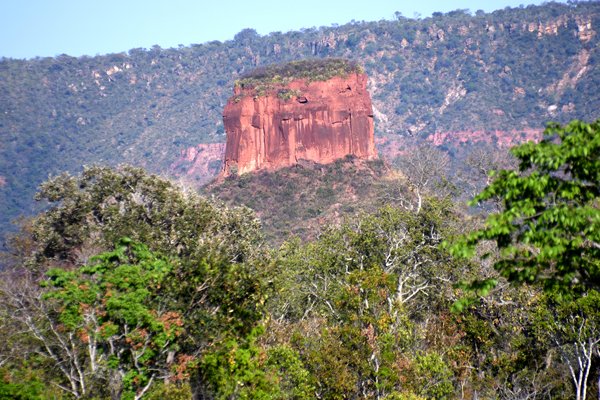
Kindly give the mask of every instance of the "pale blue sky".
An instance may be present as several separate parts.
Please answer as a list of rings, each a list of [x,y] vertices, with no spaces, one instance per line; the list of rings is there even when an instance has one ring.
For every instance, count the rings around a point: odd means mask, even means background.
[[[231,39],[236,33],[245,28],[254,28],[261,36],[278,30],[284,32],[306,28],[342,24],[352,21],[369,21],[393,18],[397,10],[407,17],[412,17],[417,13],[426,18],[436,11],[444,12],[461,9],[493,11],[507,6],[516,7],[520,5],[541,4],[543,1],[511,0],[432,0],[410,1],[375,0],[292,0],[178,0],[155,1],[149,0],[0,0],[0,57],[23,58],[54,56],[65,53],[73,56],[102,54],[125,51],[137,47],[149,48],[156,44],[165,48],[217,40],[223,41]]]

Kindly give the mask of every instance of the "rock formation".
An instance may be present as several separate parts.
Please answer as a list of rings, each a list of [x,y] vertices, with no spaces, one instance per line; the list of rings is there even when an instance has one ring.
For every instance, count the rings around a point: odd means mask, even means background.
[[[224,110],[223,119],[227,138],[223,168],[225,176],[235,171],[240,174],[261,169],[272,170],[296,164],[300,160],[308,160],[320,163],[329,163],[350,154],[363,159],[371,159],[375,157],[373,114],[370,96],[366,89],[367,77],[356,65],[351,65],[343,60],[321,61],[296,62],[258,73],[237,83],[234,90],[234,96],[230,98]]]

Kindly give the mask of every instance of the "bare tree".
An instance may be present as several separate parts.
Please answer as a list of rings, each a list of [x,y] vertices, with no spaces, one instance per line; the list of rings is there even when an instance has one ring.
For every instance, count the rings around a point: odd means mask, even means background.
[[[21,353],[18,357],[23,358],[24,353],[37,354],[52,360],[65,384],[61,383],[54,383],[59,387],[77,398],[81,398],[90,393],[90,377],[96,373],[98,368],[98,363],[93,356],[87,361],[85,351],[93,348],[83,346],[81,339],[74,330],[66,331],[55,320],[56,311],[52,307],[51,302],[45,301],[38,281],[33,277],[31,272],[21,269],[18,274],[13,272],[8,280],[9,273],[5,272],[3,277],[0,281],[0,312],[3,319],[11,322],[10,333],[10,342],[17,346]],[[2,348],[3,353],[0,357],[6,359],[11,357],[10,349]]]
[[[500,148],[490,145],[482,147],[480,146],[475,147],[469,152],[461,169],[457,177],[459,184],[469,199],[473,198],[477,194],[487,185],[491,184],[492,175],[494,171],[505,169],[515,169],[517,165],[516,159],[509,153],[507,149]]]
[[[591,323],[587,318],[578,318],[571,316],[571,324],[565,328],[574,341],[567,343],[562,343],[559,335],[554,335],[554,341],[560,353],[563,360],[567,365],[575,388],[576,396],[576,400],[585,400],[587,393],[587,383],[592,365],[592,360],[594,353],[599,351],[598,346],[600,342],[600,332],[595,332],[590,334],[588,325]]]
[[[434,286],[430,277],[423,273],[428,265],[434,262],[424,249],[432,249],[441,242],[441,235],[434,228],[418,242],[414,243],[407,230],[401,229],[392,231],[388,230],[383,227],[379,227],[381,237],[385,239],[387,245],[385,252],[383,270],[387,273],[393,273],[397,275],[397,283],[395,295],[387,299],[390,309],[390,313],[393,308],[393,304],[405,305],[419,294]]]
[[[600,295],[597,291],[592,290],[573,299],[567,300],[560,299],[556,300],[550,297],[546,307],[538,309],[537,323],[541,338],[545,339],[558,353],[569,372],[575,391],[575,400],[586,400],[589,375],[592,369],[594,356],[600,353],[600,315],[599,311]]]
[[[409,149],[405,155],[398,158],[396,164],[406,176],[409,185],[416,197],[416,204],[414,208],[417,213],[421,211],[423,200],[424,191],[429,190],[435,192],[444,191],[443,184],[449,171],[450,159],[448,154],[430,144],[421,144],[419,146]]]

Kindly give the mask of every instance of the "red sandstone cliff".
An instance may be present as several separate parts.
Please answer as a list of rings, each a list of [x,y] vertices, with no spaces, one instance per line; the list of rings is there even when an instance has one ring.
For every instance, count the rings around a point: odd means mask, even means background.
[[[223,169],[225,176],[235,169],[239,174],[261,169],[275,169],[296,164],[301,159],[327,164],[348,154],[364,159],[371,159],[375,157],[373,114],[370,96],[366,89],[367,79],[366,74],[354,72],[342,77],[336,76],[325,81],[309,81],[302,79],[293,80],[284,86],[275,84],[261,94],[254,88],[236,87],[224,110],[223,119],[227,138]]]

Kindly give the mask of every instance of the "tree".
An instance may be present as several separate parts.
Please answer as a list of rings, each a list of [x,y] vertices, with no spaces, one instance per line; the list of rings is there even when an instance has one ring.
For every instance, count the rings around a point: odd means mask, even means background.
[[[568,369],[575,391],[575,399],[581,400],[586,398],[588,379],[592,366],[594,356],[600,354],[600,293],[594,289],[584,295],[571,298],[549,294],[545,298],[545,304],[540,305],[534,314],[535,327],[537,339],[546,343],[550,347],[557,351]]]
[[[247,45],[259,39],[260,39],[260,35],[256,32],[256,30],[250,28],[246,28],[244,29],[243,29],[234,36],[234,40],[239,43],[243,45]]]
[[[302,245],[292,242],[286,243],[279,254],[278,267],[282,270],[273,277],[278,292],[269,300],[274,319],[296,324],[303,333],[294,341],[307,367],[315,377],[318,396],[324,398],[362,397],[382,399],[403,387],[402,379],[411,380],[407,371],[409,366],[414,373],[423,375],[419,368],[439,367],[444,383],[439,387],[432,374],[430,384],[437,389],[423,391],[425,395],[438,396],[432,393],[439,389],[441,399],[454,389],[445,362],[439,354],[427,353],[437,361],[426,366],[417,360],[417,343],[422,333],[433,325],[435,310],[446,310],[446,296],[451,296],[450,275],[459,273],[452,257],[439,246],[444,237],[452,233],[454,216],[448,201],[426,199],[419,213],[389,206],[338,227],[327,230],[315,242]],[[318,323],[319,327],[307,334],[303,329]]]
[[[422,145],[412,148],[409,153],[398,158],[397,163],[399,167],[405,174],[411,189],[414,193],[416,197],[416,204],[414,207],[417,213],[420,212],[425,194],[427,190],[434,190],[439,191],[446,183],[446,177],[448,172],[450,160],[448,154],[428,144],[422,144]]]
[[[52,269],[47,273],[49,280],[45,282],[49,289],[42,297],[42,301],[51,303],[49,308],[55,312],[47,314],[49,332],[43,332],[35,326],[30,326],[35,337],[42,341],[50,357],[56,360],[59,368],[64,368],[63,359],[71,360],[70,371],[77,371],[76,375],[67,374],[72,386],[80,389],[72,392],[76,397],[86,396],[86,374],[95,380],[105,380],[110,388],[112,399],[140,399],[157,379],[182,378],[191,358],[177,351],[176,338],[182,334],[183,323],[181,314],[166,308],[166,296],[161,287],[174,266],[168,260],[150,252],[145,246],[123,238],[113,251],[103,253],[93,258],[90,264],[71,271],[60,269]],[[68,338],[72,349],[63,348],[67,356],[57,353],[48,343],[50,339],[47,335],[61,342],[61,338]],[[79,357],[75,354],[80,346],[83,351]]]
[[[36,196],[37,201],[47,201],[50,207],[33,220],[32,236],[36,246],[26,261],[29,267],[42,268],[45,264],[68,265],[86,262],[89,256],[110,249],[121,237],[129,237],[133,240],[146,244],[149,248],[187,260],[213,254],[221,254],[237,263],[250,258],[262,240],[259,221],[248,208],[227,209],[223,205],[183,190],[167,180],[147,173],[142,169],[124,165],[115,169],[97,166],[86,167],[80,176],[72,176],[66,173],[55,177],[42,184]]]
[[[71,270],[57,268],[49,270],[40,288],[36,281],[27,276],[22,276],[8,285],[3,283],[0,293],[2,317],[10,316],[13,327],[11,342],[22,349],[33,348],[33,352],[45,358],[52,369],[59,371],[59,378],[52,382],[75,398],[84,398],[93,393],[110,393],[112,398],[141,398],[157,379],[170,379],[176,376],[174,371],[185,371],[187,364],[177,365],[177,361],[190,360],[177,352],[175,340],[182,332],[181,315],[165,308],[165,297],[160,288],[173,266],[167,259],[150,252],[145,246],[123,239],[114,250],[95,256],[88,265]]]
[[[450,247],[454,255],[473,256],[477,245],[485,241],[494,241],[499,251],[499,257],[493,265],[497,272],[511,282],[532,284],[540,283],[547,289],[555,288],[564,292],[578,293],[600,288],[600,120],[590,124],[579,121],[573,121],[564,127],[556,123],[550,123],[545,131],[543,140],[537,144],[530,142],[513,148],[511,152],[519,161],[519,170],[501,170],[493,181],[473,200],[472,204],[498,198],[504,211],[488,216],[484,227],[461,238]],[[497,283],[493,277],[480,281],[473,282],[465,287],[487,291]],[[484,252],[484,257],[494,255],[494,249]]]
[[[516,168],[516,161],[511,157],[509,152],[498,149],[495,145],[487,144],[482,144],[470,150],[465,160],[465,169],[459,173],[458,177],[460,180],[459,186],[465,191],[464,195],[470,199],[478,194],[485,186],[490,184],[493,178],[493,171]]]
[[[38,312],[31,307],[41,304],[47,307],[50,303],[44,301],[36,283],[48,272],[56,282],[71,281],[82,278],[81,264],[92,268],[90,262],[94,255],[111,251],[112,245],[124,237],[145,245],[152,254],[160,254],[172,263],[160,282],[161,302],[161,312],[170,312],[182,326],[182,334],[176,338],[178,351],[197,360],[211,354],[224,354],[219,350],[235,337],[243,346],[263,315],[264,275],[263,264],[268,261],[261,249],[262,237],[258,220],[250,210],[245,208],[228,209],[221,204],[182,190],[168,181],[137,168],[123,166],[116,169],[100,167],[85,168],[81,176],[60,175],[43,184],[37,198],[51,202],[49,208],[31,221],[31,234],[25,236],[28,240],[23,252],[15,253],[26,267],[20,269],[32,278],[26,284],[33,290],[17,293],[27,306],[23,308],[24,319],[32,315],[42,318],[53,310]],[[190,378],[195,393],[210,390],[211,386],[200,369]],[[88,351],[89,346],[74,334],[70,344],[79,354]],[[163,374],[158,372],[153,375],[136,375],[131,382],[149,382]],[[93,297],[84,283],[81,295]],[[70,287],[64,294],[77,297],[75,289]],[[111,291],[97,293],[98,298],[106,298]],[[86,380],[69,376],[76,385]],[[87,370],[82,367],[75,375],[85,375]],[[55,302],[66,302],[66,298],[54,297]],[[76,387],[73,392],[82,393],[82,387]],[[139,317],[144,318],[142,309],[138,307]],[[147,367],[141,365],[139,373]],[[164,332],[155,335],[164,337]],[[152,332],[147,326],[145,332]]]

